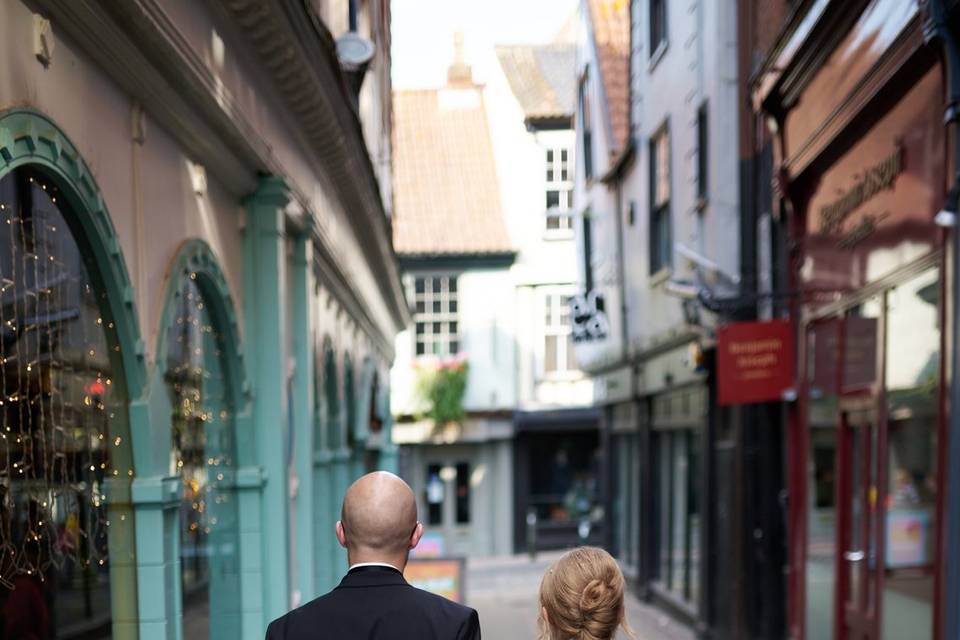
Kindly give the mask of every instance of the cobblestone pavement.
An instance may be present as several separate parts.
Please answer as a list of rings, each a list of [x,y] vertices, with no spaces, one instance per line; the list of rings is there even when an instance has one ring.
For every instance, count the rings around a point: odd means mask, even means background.
[[[550,562],[559,557],[559,553],[540,554],[533,563],[524,555],[494,558],[474,559],[468,561],[466,588],[467,603],[479,611],[484,640],[536,640],[537,593],[540,579]],[[693,640],[694,636],[691,631],[657,610],[629,595],[627,602],[627,620],[635,632],[638,640]],[[617,638],[628,638],[622,632]]]

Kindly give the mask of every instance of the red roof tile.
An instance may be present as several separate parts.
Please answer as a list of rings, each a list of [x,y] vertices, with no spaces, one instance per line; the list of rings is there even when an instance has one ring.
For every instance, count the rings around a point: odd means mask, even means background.
[[[594,42],[596,47],[601,76],[606,97],[607,107],[613,138],[610,152],[612,156],[619,155],[626,146],[629,135],[629,73],[630,29],[629,0],[587,0]]]
[[[479,88],[474,86],[425,90],[398,91],[394,93],[394,126],[393,171],[395,204],[393,224],[394,246],[398,254],[409,256],[495,254],[512,252],[513,248],[509,238],[501,207],[497,175],[482,94]]]

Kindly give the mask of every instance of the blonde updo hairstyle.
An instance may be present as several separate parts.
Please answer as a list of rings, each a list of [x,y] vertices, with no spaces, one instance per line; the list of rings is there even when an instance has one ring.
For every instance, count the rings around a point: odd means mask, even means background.
[[[618,628],[622,626],[628,635],[634,636],[625,620],[624,609],[625,580],[617,563],[605,550],[594,547],[581,547],[568,552],[553,564],[545,574],[541,583],[539,597],[541,608],[539,619],[540,640],[608,640],[613,638]]]

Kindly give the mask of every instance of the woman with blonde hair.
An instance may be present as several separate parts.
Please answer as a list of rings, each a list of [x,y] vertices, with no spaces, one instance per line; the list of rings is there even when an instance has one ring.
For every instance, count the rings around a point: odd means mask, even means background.
[[[539,597],[541,607],[539,619],[540,640],[612,640],[620,626],[633,638],[633,634],[625,620],[624,603],[625,581],[617,562],[605,550],[594,547],[581,547],[566,553],[548,569],[541,583]]]

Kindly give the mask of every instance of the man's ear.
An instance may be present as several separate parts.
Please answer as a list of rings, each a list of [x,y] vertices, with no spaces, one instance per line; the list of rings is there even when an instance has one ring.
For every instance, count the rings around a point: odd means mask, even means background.
[[[414,549],[418,544],[423,535],[424,531],[422,523],[418,522],[415,528],[411,537],[410,542],[409,548]]]
[[[347,543],[343,526],[341,521],[338,520],[336,524],[335,529],[336,537],[339,543],[343,548],[347,548]]]

